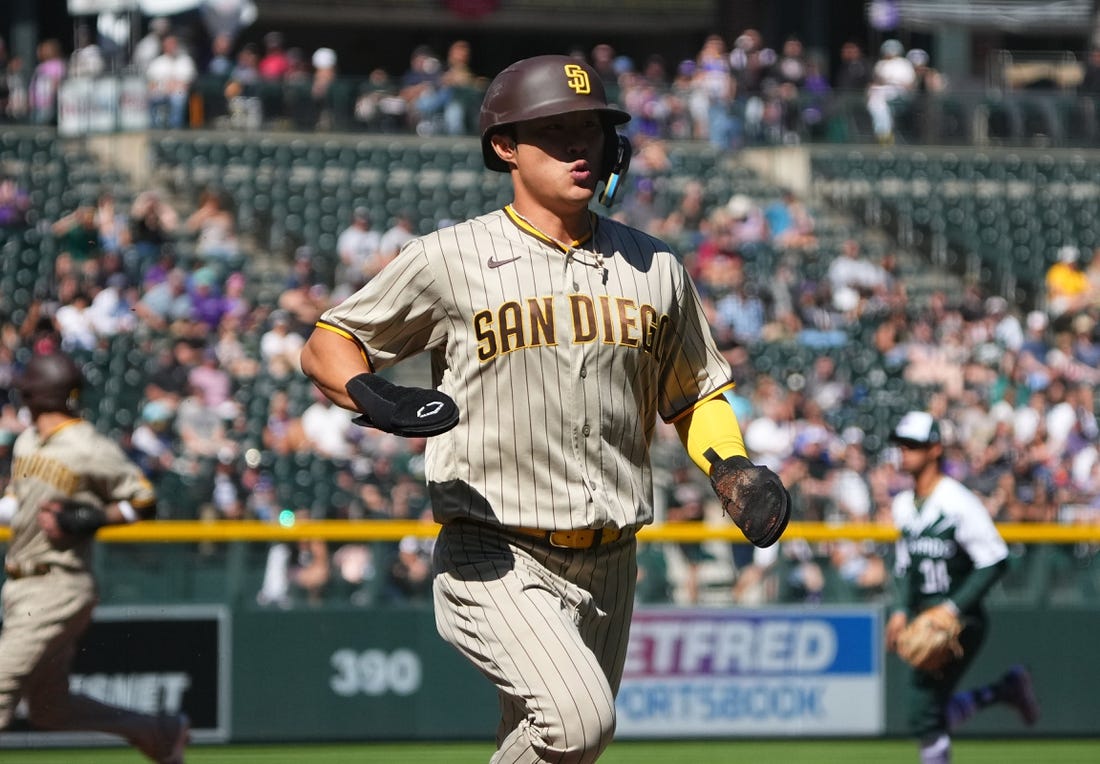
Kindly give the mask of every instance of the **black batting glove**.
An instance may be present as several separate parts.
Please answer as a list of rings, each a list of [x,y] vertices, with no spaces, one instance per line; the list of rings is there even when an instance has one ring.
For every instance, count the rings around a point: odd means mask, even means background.
[[[67,534],[76,538],[83,538],[92,536],[102,527],[108,523],[105,511],[101,508],[88,503],[70,499],[57,500],[59,508],[56,514],[57,526]]]
[[[350,379],[344,387],[362,415],[352,420],[355,424],[379,429],[383,431],[405,437],[426,437],[441,434],[453,428],[459,422],[459,412],[454,400],[439,390],[399,386],[392,383],[375,373],[362,373]]]

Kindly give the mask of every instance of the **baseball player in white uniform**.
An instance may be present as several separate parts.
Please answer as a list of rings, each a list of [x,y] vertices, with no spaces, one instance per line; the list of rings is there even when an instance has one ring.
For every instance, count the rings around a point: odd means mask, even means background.
[[[434,594],[438,630],[498,688],[501,711],[494,762],[592,762],[608,746],[615,728],[615,699],[624,663],[636,578],[636,531],[654,518],[650,450],[657,417],[675,423],[688,451],[702,469],[737,485],[715,488],[747,537],[761,546],[775,542],[789,518],[789,498],[775,474],[748,461],[735,416],[721,393],[730,387],[730,368],[713,343],[695,288],[664,242],[589,211],[600,182],[608,205],[629,160],[629,145],[614,129],[630,116],[608,105],[599,77],[588,64],[566,56],[538,56],[512,64],[490,83],[481,111],[482,149],[488,169],[510,173],[515,197],[507,207],[414,239],[365,287],[322,315],[302,354],[302,368],[333,401],[362,413],[359,422],[404,435],[429,435],[426,470],[435,519],[443,525],[434,550]],[[422,351],[431,354],[433,390],[393,386],[375,373]]]
[[[949,663],[933,671],[912,668],[906,673],[909,728],[918,741],[921,764],[948,764],[951,760],[951,732],[977,712],[998,702],[1015,708],[1026,725],[1034,725],[1040,715],[1029,670],[1023,665],[1013,666],[993,683],[956,692],[957,686],[985,642],[989,626],[983,599],[1008,569],[1008,549],[985,506],[977,495],[943,471],[944,444],[939,423],[928,411],[910,411],[901,418],[890,436],[901,452],[901,469],[913,478],[913,488],[898,493],[892,502],[891,515],[900,535],[896,545],[895,569],[897,598],[886,626],[886,648],[896,652],[901,633],[915,615],[943,609],[961,621],[959,653]]]
[[[11,538],[4,565],[6,580],[2,588],[3,626],[0,635],[0,731],[8,725],[21,698],[26,700],[30,723],[39,729],[100,731],[122,737],[152,760],[164,764],[183,764],[190,724],[185,714],[153,716],[110,705],[69,691],[69,673],[79,640],[89,624],[98,599],[91,561],[94,536],[99,527],[136,521],[155,512],[156,495],[152,485],[121,449],[76,414],[83,377],[75,363],[63,354],[33,356],[17,381],[19,395],[34,421],[14,442],[11,483],[0,503],[0,521],[11,526]]]

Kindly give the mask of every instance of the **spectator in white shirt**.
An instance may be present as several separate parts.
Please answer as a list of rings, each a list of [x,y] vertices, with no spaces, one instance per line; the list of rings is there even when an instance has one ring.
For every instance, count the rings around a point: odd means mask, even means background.
[[[380,246],[380,254],[383,259],[392,259],[406,242],[415,237],[413,230],[413,219],[411,213],[400,213],[395,219],[393,224],[382,236]]]
[[[301,423],[304,434],[314,452],[322,456],[335,459],[345,459],[351,455],[351,442],[347,434],[357,426],[352,424],[353,413],[331,402],[315,387],[311,387],[314,401],[302,414]]]
[[[866,297],[883,292],[888,287],[890,279],[887,271],[877,264],[862,256],[859,242],[854,239],[847,239],[842,243],[840,254],[828,265],[827,278],[834,295],[844,290],[853,290],[860,296]]]
[[[150,20],[147,34],[141,38],[135,46],[131,56],[131,63],[133,68],[138,75],[144,76],[150,64],[162,51],[163,40],[170,31],[170,21],[164,17],[157,17]]]
[[[70,57],[68,73],[70,77],[98,77],[104,73],[106,65],[101,49],[96,43],[91,29],[85,23],[77,26],[74,35],[75,48]]]
[[[185,126],[191,85],[197,74],[195,63],[189,54],[183,50],[176,36],[170,34],[164,37],[162,53],[151,61],[146,72],[146,78],[149,90],[149,103],[153,127],[177,129]]]
[[[54,317],[54,322],[57,330],[61,337],[62,348],[68,351],[93,350],[96,346],[98,339],[92,315],[89,310],[90,302],[89,297],[84,291],[78,291],[69,302],[58,307]]]
[[[359,288],[375,275],[388,260],[380,256],[381,234],[372,228],[369,212],[365,207],[359,207],[354,210],[352,224],[340,234],[337,240],[337,251],[340,261],[340,269],[337,280],[339,287],[350,294]]]
[[[880,49],[881,58],[875,64],[872,71],[872,82],[868,89],[867,98],[867,108],[872,120],[874,133],[880,143],[892,143],[894,126],[893,103],[911,94],[917,83],[916,71],[911,61],[904,56],[904,47],[898,40],[890,39],[884,42]]]
[[[268,373],[277,378],[283,378],[293,371],[300,370],[300,356],[305,338],[290,329],[290,318],[286,311],[276,309],[271,316],[271,328],[261,336],[260,351]]]

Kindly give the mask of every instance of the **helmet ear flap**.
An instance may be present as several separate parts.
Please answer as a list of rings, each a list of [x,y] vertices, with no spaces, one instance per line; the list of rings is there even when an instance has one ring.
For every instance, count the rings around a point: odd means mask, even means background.
[[[609,208],[614,204],[617,195],[622,187],[622,182],[628,170],[632,154],[632,145],[627,137],[617,133],[613,128],[609,128],[605,141],[603,165],[601,175],[604,184],[604,188],[599,197],[599,202]]]
[[[68,413],[77,414],[80,410],[80,405],[81,389],[78,387],[72,387],[69,391],[65,401],[65,409]]]

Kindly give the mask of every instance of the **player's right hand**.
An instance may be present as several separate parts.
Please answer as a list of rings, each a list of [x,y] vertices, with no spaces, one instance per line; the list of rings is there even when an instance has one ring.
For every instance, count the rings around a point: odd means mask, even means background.
[[[53,549],[60,550],[72,549],[76,544],[78,539],[64,530],[58,519],[63,505],[57,500],[48,500],[41,503],[36,519],[37,525],[46,537]]]
[[[885,629],[885,646],[888,651],[896,651],[899,636],[908,624],[908,619],[904,611],[896,611],[890,617],[887,622]]]
[[[103,509],[87,503],[70,499],[48,499],[40,505],[37,520],[39,527],[54,546],[58,548],[68,547],[78,540],[94,535],[98,529],[108,522]]]
[[[372,427],[403,437],[428,437],[441,434],[453,428],[459,422],[459,411],[453,399],[440,390],[400,386],[394,384],[375,373],[361,373],[346,382],[346,391],[361,414],[352,421],[358,425]]]

